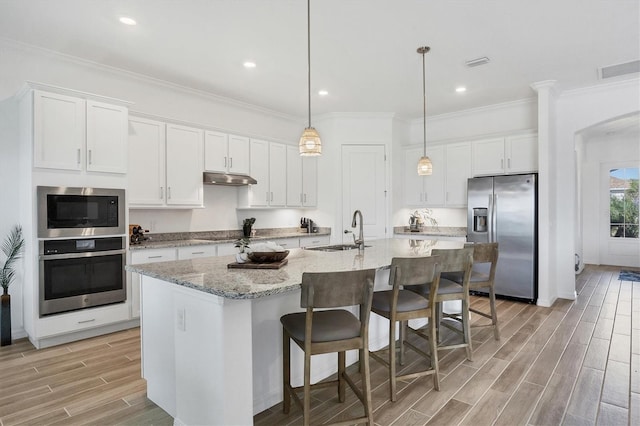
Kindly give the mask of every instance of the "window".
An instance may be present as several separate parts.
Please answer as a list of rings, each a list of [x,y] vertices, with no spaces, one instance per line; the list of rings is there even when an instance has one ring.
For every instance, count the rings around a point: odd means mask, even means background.
[[[610,236],[620,238],[639,238],[639,168],[620,168],[610,170],[609,182],[610,208]]]

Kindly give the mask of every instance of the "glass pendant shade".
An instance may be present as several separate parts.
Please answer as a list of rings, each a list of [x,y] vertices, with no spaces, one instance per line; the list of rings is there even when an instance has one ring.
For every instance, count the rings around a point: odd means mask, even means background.
[[[322,145],[319,134],[315,128],[311,127],[304,128],[304,130],[299,142],[299,152],[301,156],[317,156],[321,155],[322,151]]]
[[[417,169],[418,175],[423,176],[431,175],[433,170],[433,166],[431,160],[426,156],[422,156],[419,161],[417,167]]]

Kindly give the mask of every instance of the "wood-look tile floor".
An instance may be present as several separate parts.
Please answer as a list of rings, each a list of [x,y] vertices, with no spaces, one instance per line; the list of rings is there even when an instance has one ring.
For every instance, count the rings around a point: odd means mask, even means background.
[[[434,391],[430,376],[399,384],[398,400],[392,404],[388,399],[387,370],[375,360],[371,361],[375,425],[513,425],[520,424],[543,425],[640,425],[640,282],[618,281],[619,268],[588,266],[575,282],[579,295],[576,301],[559,300],[551,309],[502,300],[498,303],[501,340],[496,342],[489,327],[473,329],[474,362],[466,361],[463,349],[441,351],[441,391]],[[28,424],[165,425],[174,423],[170,416],[146,398],[145,381],[140,378],[140,353],[139,330],[135,329],[37,351],[27,340],[16,341],[13,345],[0,348],[0,425]],[[313,392],[312,423],[319,424],[361,414],[361,406],[352,392],[348,391],[346,403],[339,403],[333,388]],[[279,404],[253,417],[256,426],[301,424],[301,414],[294,405],[289,415],[283,415]],[[407,351],[406,371],[421,367],[413,352]],[[487,308],[487,299],[474,297],[472,304]],[[444,340],[457,338],[443,331]],[[480,324],[487,320],[474,317],[474,322]]]

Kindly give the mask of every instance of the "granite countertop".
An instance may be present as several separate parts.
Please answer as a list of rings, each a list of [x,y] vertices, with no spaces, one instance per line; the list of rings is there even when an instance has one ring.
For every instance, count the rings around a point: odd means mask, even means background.
[[[418,235],[437,236],[460,237],[467,237],[467,227],[422,227],[420,231],[411,231],[408,226],[393,227],[394,234],[411,234]]]
[[[228,269],[227,265],[236,261],[234,256],[211,257],[146,264],[127,265],[126,270],[230,299],[253,299],[291,291],[299,289],[303,272],[324,272],[387,267],[394,256],[425,256],[430,254],[432,248],[461,248],[463,243],[455,241],[386,239],[366,242],[367,246],[361,254],[358,250],[351,250],[331,252],[316,251],[305,249],[291,249],[288,258],[288,263],[280,269]]]
[[[207,232],[198,232],[155,234],[147,234],[149,238],[138,244],[130,244],[129,250],[134,250],[160,248],[167,248],[191,246],[228,243],[233,243],[242,237],[241,231],[211,231]],[[321,228],[316,233],[299,232],[298,228],[277,228],[257,230],[257,235],[249,239],[259,241],[281,238],[306,237],[323,236],[331,234],[331,228]]]

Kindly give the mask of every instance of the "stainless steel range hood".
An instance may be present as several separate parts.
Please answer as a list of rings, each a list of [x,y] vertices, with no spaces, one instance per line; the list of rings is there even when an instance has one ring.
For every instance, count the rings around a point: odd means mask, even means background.
[[[257,182],[255,179],[247,175],[237,174],[221,173],[207,172],[203,172],[203,184],[216,185],[239,186],[252,184],[256,184]]]

